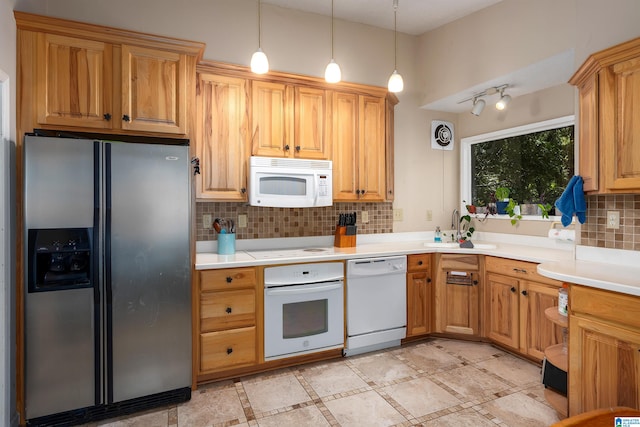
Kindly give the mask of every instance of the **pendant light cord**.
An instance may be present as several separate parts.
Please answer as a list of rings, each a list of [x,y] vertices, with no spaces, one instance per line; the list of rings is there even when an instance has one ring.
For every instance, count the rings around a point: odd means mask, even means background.
[[[394,70],[397,70],[397,16],[398,0],[394,0]]]
[[[332,0],[331,3],[331,59],[334,59],[334,39],[333,41],[334,35],[334,0]]]
[[[261,0],[258,0],[258,15],[259,39],[259,48],[261,48]]]

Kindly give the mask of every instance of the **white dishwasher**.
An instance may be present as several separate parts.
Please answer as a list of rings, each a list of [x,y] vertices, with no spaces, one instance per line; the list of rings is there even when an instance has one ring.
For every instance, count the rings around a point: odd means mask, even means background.
[[[404,255],[400,256],[347,260],[346,284],[347,294],[347,341],[343,355],[348,356],[400,345],[400,340],[406,337],[406,281],[407,259]]]

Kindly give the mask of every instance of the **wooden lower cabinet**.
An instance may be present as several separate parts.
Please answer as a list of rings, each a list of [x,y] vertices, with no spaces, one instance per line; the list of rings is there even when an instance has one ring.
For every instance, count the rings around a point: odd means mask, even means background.
[[[535,263],[492,257],[485,257],[486,281],[486,334],[493,341],[540,361],[544,359],[544,350],[549,346],[562,342],[562,329],[547,319],[544,313],[547,308],[557,306],[558,290],[561,286],[561,282],[546,278],[537,274]]]
[[[569,349],[569,416],[601,408],[619,406],[624,406],[640,409],[640,298],[633,296],[572,285],[570,290]]]
[[[424,335],[432,332],[433,302],[433,286],[431,276],[431,254],[421,254],[417,255],[408,255],[408,262],[407,285],[407,337],[414,337]]]
[[[227,370],[255,365],[258,361],[256,300],[257,272],[255,267],[245,267],[245,268],[206,270],[199,272],[199,291],[197,334],[197,360],[196,367],[197,375],[204,375]]]
[[[436,332],[480,336],[480,293],[481,283],[479,270],[480,269],[479,255],[464,255],[436,254],[436,271],[437,277],[435,294]]]

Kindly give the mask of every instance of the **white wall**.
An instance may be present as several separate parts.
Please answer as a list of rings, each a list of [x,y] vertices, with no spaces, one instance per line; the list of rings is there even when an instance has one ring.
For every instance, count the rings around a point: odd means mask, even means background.
[[[0,0],[0,92],[0,102],[4,102],[2,109],[2,120],[0,134],[0,220],[0,345],[1,349],[0,360],[0,425],[17,425],[16,399],[15,354],[15,315],[15,258],[14,254],[15,242],[15,190],[15,176],[16,104],[15,100],[16,68],[16,36],[15,23],[13,18],[14,0]]]

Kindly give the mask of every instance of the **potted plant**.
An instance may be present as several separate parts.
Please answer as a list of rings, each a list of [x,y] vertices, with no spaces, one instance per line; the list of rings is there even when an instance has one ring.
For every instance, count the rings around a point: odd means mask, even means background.
[[[506,208],[509,203],[509,199],[510,191],[507,187],[498,187],[495,192],[496,202],[497,214],[506,214]]]
[[[542,218],[544,219],[548,219],[550,213],[553,208],[553,206],[552,205],[548,203],[544,204],[541,203],[537,205],[540,210]]]
[[[518,221],[522,219],[522,216],[520,211],[520,207],[517,201],[510,198],[505,209],[506,213],[508,214],[511,219],[511,223],[514,227],[517,225]]]
[[[469,214],[475,214],[476,212],[476,206],[473,204],[466,204],[466,202],[467,201],[463,200],[463,205],[464,203],[467,210]]]
[[[475,229],[472,225],[471,220],[471,215],[464,215],[460,217],[460,229],[461,233],[460,244],[464,241],[470,241]]]

